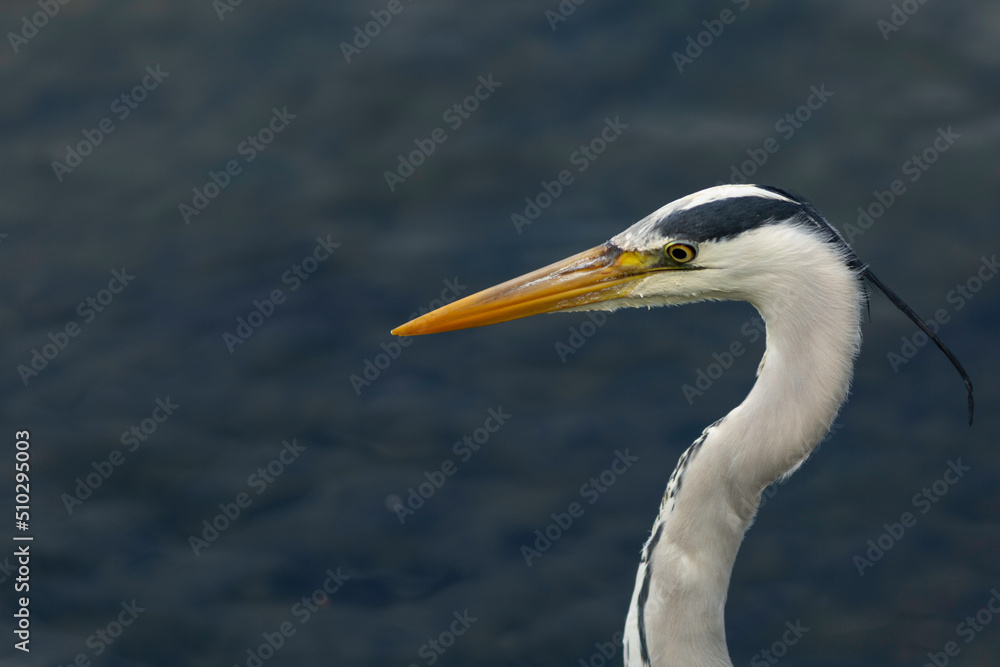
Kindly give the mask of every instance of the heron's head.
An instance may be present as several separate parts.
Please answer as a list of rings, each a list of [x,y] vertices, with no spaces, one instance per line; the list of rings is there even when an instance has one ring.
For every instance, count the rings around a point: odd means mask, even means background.
[[[776,188],[748,185],[726,185],[706,189],[670,203],[599,246],[439,308],[393,330],[396,335],[419,335],[487,325],[547,312],[681,304],[710,299],[758,301],[770,292],[785,290],[808,275],[826,272],[836,275],[816,277],[821,280],[856,280],[862,266],[841,237],[808,202]]]
[[[866,283],[881,292],[923,331],[948,358],[965,381],[971,425],[974,406],[971,380],[956,357],[910,307],[863,265],[839,233],[807,201],[774,187],[750,185],[725,185],[706,189],[671,202],[600,246],[467,297],[419,317],[391,331],[402,336],[442,332],[492,324],[548,312],[682,304],[705,300],[743,300],[751,302],[766,316],[783,310],[789,319],[802,321],[809,311],[823,314],[827,323],[857,322],[867,294]]]

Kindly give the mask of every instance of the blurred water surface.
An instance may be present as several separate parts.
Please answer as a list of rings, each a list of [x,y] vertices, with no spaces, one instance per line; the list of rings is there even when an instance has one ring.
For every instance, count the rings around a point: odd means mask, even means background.
[[[600,243],[649,212],[689,192],[734,178],[774,184],[809,196],[883,278],[927,318],[940,313],[941,333],[972,373],[979,405],[975,426],[966,427],[962,384],[942,355],[926,347],[903,348],[916,329],[883,299],[874,298],[852,395],[830,439],[795,477],[770,491],[737,561],[727,608],[727,634],[735,664],[754,664],[797,620],[810,629],[785,658],[797,665],[917,665],[955,640],[962,665],[995,665],[1000,636],[996,621],[967,637],[958,625],[985,607],[1000,579],[997,329],[1000,287],[988,269],[997,253],[1000,13],[989,1],[929,3],[894,19],[891,2],[561,3],[526,2],[471,5],[444,0],[386,3],[73,2],[42,22],[37,2],[7,2],[0,11],[5,42],[0,51],[0,278],[5,446],[3,499],[13,498],[13,432],[30,428],[32,448],[31,655],[0,645],[3,664],[184,665],[598,665],[622,628],[639,555],[676,458],[701,430],[743,399],[764,347],[747,304],[701,304],[680,309],[616,312],[598,326],[584,314],[551,315],[484,329],[399,341],[387,332],[436,299],[470,293]],[[521,549],[575,501],[585,512],[528,566]],[[908,510],[918,521],[860,576],[856,559]],[[948,470],[950,460],[970,469],[923,511],[918,496]],[[624,452],[638,460],[596,497],[587,485]],[[718,362],[729,366],[700,396],[684,391]],[[610,122],[619,128],[600,154],[581,152]],[[428,497],[412,514],[392,510],[422,487]],[[566,170],[572,179],[551,202],[539,196]],[[3,570],[4,612],[15,610],[12,575]],[[399,162],[433,144],[411,176]],[[736,341],[747,351],[730,362],[722,355]],[[78,163],[67,150],[97,141]]]

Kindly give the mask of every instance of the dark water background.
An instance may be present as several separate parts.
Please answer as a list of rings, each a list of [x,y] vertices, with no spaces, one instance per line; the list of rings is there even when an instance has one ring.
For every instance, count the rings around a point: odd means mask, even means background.
[[[850,401],[822,449],[765,503],[737,561],[727,608],[727,633],[735,664],[769,664],[763,654],[796,620],[809,629],[781,661],[798,665],[921,665],[955,640],[954,666],[996,665],[1000,649],[1000,618],[962,635],[957,624],[985,607],[1000,579],[1000,461],[996,337],[1000,281],[975,282],[984,260],[995,257],[1000,196],[1000,10],[994,2],[926,2],[893,33],[878,27],[894,13],[891,2],[585,2],[553,30],[546,15],[558,2],[401,1],[400,12],[349,62],[341,49],[387,2],[244,2],[221,16],[212,1],[131,3],[72,0],[26,41],[10,42],[39,4],[8,1],[0,10],[0,326],[3,332],[1,508],[12,536],[14,432],[31,433],[31,654],[21,654],[7,629],[0,650],[3,665],[65,665],[82,656],[94,665],[251,665],[266,632],[296,630],[263,665],[460,665],[599,665],[596,643],[611,642],[623,625],[640,550],[677,457],[692,439],[745,396],[764,346],[741,329],[755,313],[744,303],[616,313],[596,329],[583,314],[564,314],[413,340],[398,350],[389,331],[457,280],[466,294],[600,243],[658,206],[739,173],[802,193],[843,230],[897,178],[905,190],[867,229],[851,235],[858,253],[921,314],[945,313],[941,333],[968,367],[977,388],[977,423],[966,426],[963,387],[944,357],[925,347],[894,369],[887,359],[916,328],[881,298],[874,299]],[[575,500],[586,511],[530,568],[519,550]],[[384,174],[439,127],[447,138],[412,176],[390,190]],[[531,224],[517,230],[510,218],[566,168],[575,179]],[[277,288],[287,299],[231,354],[223,337]],[[232,159],[241,172],[187,225],[179,208]],[[455,472],[404,524],[391,508],[448,461]],[[917,520],[861,578],[854,560],[908,510]],[[61,181],[52,167],[105,118],[115,129]],[[625,449],[639,460],[591,504],[580,489]],[[628,125],[582,173],[570,156],[598,135],[608,118]],[[240,497],[250,504],[196,556],[189,539]],[[747,350],[699,397],[683,393],[733,342]],[[970,469],[922,514],[912,499],[960,459]],[[239,145],[285,108],[294,117],[250,163]],[[315,250],[318,237],[339,245],[294,292],[282,276]],[[167,75],[124,119],[112,104],[158,65]],[[132,451],[120,439],[168,398],[179,407]],[[476,91],[480,75],[501,84],[457,127],[442,114]],[[452,445],[482,428],[492,408],[511,416],[465,461]],[[70,323],[80,328],[35,377],[18,372]],[[65,500],[117,450],[119,466],[79,505]],[[465,612],[477,620],[441,655],[423,647]],[[338,570],[349,578],[305,619],[301,602]],[[96,638],[132,601],[145,610],[109,645]],[[959,136],[923,172],[910,163],[950,127]],[[305,449],[266,484],[259,475],[291,440]],[[797,126],[775,124],[809,101],[813,88],[833,93]],[[3,571],[0,598],[8,630],[15,610],[14,575]],[[701,34],[702,53],[679,69],[674,57]],[[101,292],[122,268],[135,278],[117,294]],[[592,336],[563,360],[574,329]],[[77,304],[113,296],[99,314]],[[386,366],[362,387],[366,363]]]

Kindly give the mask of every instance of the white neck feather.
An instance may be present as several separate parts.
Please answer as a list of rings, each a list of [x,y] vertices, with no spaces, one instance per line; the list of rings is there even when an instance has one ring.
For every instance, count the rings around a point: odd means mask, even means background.
[[[626,626],[626,664],[687,667],[731,667],[726,644],[723,612],[731,573],[740,543],[753,518],[763,489],[780,477],[791,473],[804,461],[829,428],[847,394],[855,358],[860,347],[860,318],[865,297],[859,280],[830,245],[795,233],[796,240],[771,246],[767,273],[755,269],[737,277],[740,291],[718,297],[750,301],[766,320],[767,345],[755,385],[741,405],[708,429],[681,458],[665,496],[640,568]],[[757,241],[747,247],[761,247]]]

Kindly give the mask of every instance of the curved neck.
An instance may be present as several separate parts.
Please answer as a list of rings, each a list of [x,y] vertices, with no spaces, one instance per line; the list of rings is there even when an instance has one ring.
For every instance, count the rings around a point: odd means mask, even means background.
[[[729,667],[723,612],[732,568],[742,537],[751,522],[765,487],[784,475],[790,474],[804,461],[829,428],[847,394],[860,340],[860,317],[864,297],[859,279],[839,263],[826,265],[812,275],[772,283],[772,290],[759,292],[752,301],[767,323],[767,344],[755,384],[744,402],[712,426],[683,454],[669,484],[641,564],[626,627],[628,665],[682,665],[690,667]]]

